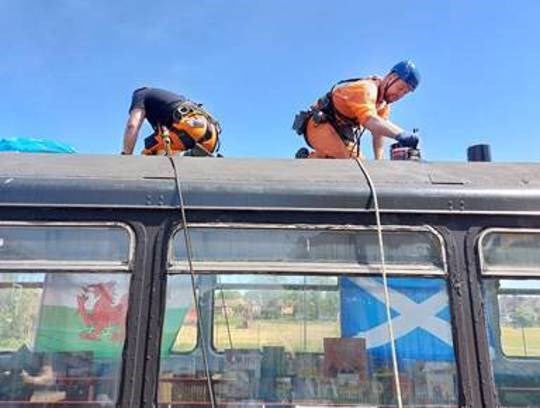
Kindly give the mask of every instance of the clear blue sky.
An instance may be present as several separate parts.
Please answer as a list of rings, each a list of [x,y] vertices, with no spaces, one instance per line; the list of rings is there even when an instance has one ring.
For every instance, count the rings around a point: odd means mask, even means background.
[[[540,44],[540,4],[537,0],[519,1],[412,0],[402,1],[184,0],[123,1],[118,0],[1,0],[0,5],[0,75],[2,87],[0,137],[25,136],[51,138],[71,144],[81,153],[118,153],[132,90],[145,85],[167,88],[204,103],[223,123],[222,152],[228,157],[291,157],[304,141],[290,129],[294,114],[314,101],[340,79],[373,74],[383,75],[396,62],[407,57],[415,60],[424,78],[417,92],[394,104],[392,120],[404,128],[421,128],[423,157],[430,160],[464,160],[467,145],[489,141],[496,161],[538,161],[540,157]],[[146,125],[138,141],[137,152],[150,128]],[[363,144],[370,157],[371,136],[366,136]]]

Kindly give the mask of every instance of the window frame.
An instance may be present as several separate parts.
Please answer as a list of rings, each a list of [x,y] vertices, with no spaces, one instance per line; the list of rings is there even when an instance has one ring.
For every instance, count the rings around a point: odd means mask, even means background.
[[[454,322],[456,318],[456,309],[452,299],[452,275],[455,271],[453,263],[448,262],[455,250],[454,246],[453,235],[443,228],[437,228],[427,224],[411,225],[402,225],[392,224],[383,226],[383,232],[419,232],[428,233],[434,236],[441,267],[415,264],[404,265],[394,264],[386,265],[387,276],[402,277],[409,277],[440,278],[446,281],[451,318],[452,332],[458,388],[457,400],[461,402],[464,398],[462,394],[463,390],[461,376],[461,358],[457,348],[458,344]],[[349,269],[350,264],[320,264],[292,262],[252,262],[248,265],[244,262],[218,261],[213,262],[193,261],[193,272],[197,275],[240,275],[244,274],[253,275],[296,275],[333,276],[337,277],[349,275],[364,276],[382,276],[382,266],[366,268],[366,265],[355,265]],[[251,223],[234,221],[229,222],[197,222],[187,223],[188,233],[190,228],[254,229],[262,230],[269,229],[321,231],[372,231],[376,234],[377,228],[373,223],[364,225],[327,223],[314,224],[298,223]],[[174,261],[173,256],[175,238],[184,240],[183,236],[178,235],[184,227],[181,223],[176,223],[168,236],[167,255],[165,270],[166,275],[191,275],[187,259],[182,262]],[[214,349],[213,328],[213,323],[205,322],[202,332],[211,331],[210,341],[206,348],[215,356],[224,354]],[[211,293],[210,322],[213,322],[213,304],[215,297],[216,287]],[[208,297],[201,297],[202,307],[208,307]],[[203,334],[199,330],[198,339]],[[200,341],[196,346],[200,347]],[[294,263],[294,267],[289,266]]]
[[[136,396],[126,392],[127,383],[134,383],[133,368],[135,361],[133,351],[127,352],[132,346],[135,330],[139,330],[134,323],[130,329],[130,314],[134,312],[130,309],[139,309],[141,305],[142,294],[138,294],[134,289],[140,286],[141,262],[137,253],[138,246],[145,247],[146,239],[136,239],[142,235],[141,227],[137,225],[132,226],[122,221],[18,221],[0,221],[0,227],[42,227],[101,228],[114,227],[127,231],[128,247],[125,261],[63,261],[29,260],[25,261],[15,260],[0,260],[0,274],[79,274],[83,273],[90,274],[124,274],[130,277],[128,292],[129,293],[125,335],[124,339],[123,350],[118,359],[119,368],[117,380],[117,392],[115,404],[120,405],[129,404]],[[7,356],[14,351],[5,351],[0,353]],[[140,316],[136,315],[134,319],[141,320]]]
[[[524,281],[533,279],[540,280],[540,268],[503,266],[487,267],[484,257],[483,241],[488,234],[492,233],[505,232],[517,234],[522,233],[540,234],[540,228],[503,227],[472,228],[468,230],[467,258],[471,274],[470,280],[472,292],[478,296],[472,296],[473,313],[482,317],[475,322],[476,338],[478,345],[479,373],[484,405],[489,406],[499,406],[500,402],[498,396],[499,384],[496,383],[492,355],[490,351],[489,330],[485,309],[485,297],[483,283],[488,280],[517,280]],[[537,362],[539,357],[525,357],[508,355],[503,352],[501,338],[495,347],[506,362],[514,362],[521,365],[528,364],[533,360]],[[495,307],[499,308],[498,299]],[[497,296],[501,293],[497,291]]]

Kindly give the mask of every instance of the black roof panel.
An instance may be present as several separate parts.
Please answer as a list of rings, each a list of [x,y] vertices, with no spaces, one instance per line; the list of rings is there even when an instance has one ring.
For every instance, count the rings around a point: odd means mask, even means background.
[[[364,210],[371,208],[370,191],[367,182],[356,162],[351,160],[212,159],[208,158],[175,157],[187,206],[202,208],[289,209],[331,211],[340,210]],[[0,158],[0,206],[81,206],[178,208],[179,204],[171,163],[166,157],[1,153]],[[448,163],[369,161],[365,164],[377,188],[381,209],[393,211],[518,211],[523,212],[540,211],[540,164],[486,163]]]

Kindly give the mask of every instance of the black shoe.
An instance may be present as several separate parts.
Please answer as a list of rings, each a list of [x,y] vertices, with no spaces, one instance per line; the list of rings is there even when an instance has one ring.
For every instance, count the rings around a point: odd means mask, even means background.
[[[309,151],[307,148],[303,147],[296,152],[295,157],[297,159],[304,159],[308,157],[309,157]]]

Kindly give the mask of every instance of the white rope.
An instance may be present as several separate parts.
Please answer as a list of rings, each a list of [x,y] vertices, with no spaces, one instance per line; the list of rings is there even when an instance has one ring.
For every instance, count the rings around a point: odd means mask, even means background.
[[[207,352],[207,342],[205,336],[206,331],[203,328],[202,317],[199,304],[197,297],[195,273],[192,260],[193,256],[190,233],[189,234],[187,220],[185,210],[184,199],[181,187],[181,183],[180,176],[173,158],[169,150],[167,155],[172,166],[178,195],[182,220],[184,237],[186,248],[186,252],[191,279],[192,293],[197,316],[198,328],[200,334],[202,353],[211,406],[212,408],[216,408],[216,402],[211,377]]]
[[[376,219],[378,242],[381,263],[384,291],[385,301],[388,329],[390,340],[394,380],[397,400],[398,408],[403,408],[400,383],[399,378],[399,372],[397,360],[397,354],[395,344],[395,339],[392,322],[390,302],[390,298],[388,288],[386,267],[384,245],[382,231],[382,226],[380,218],[380,213],[377,194],[374,184],[367,170],[359,157],[352,157],[356,162],[362,171],[369,185],[373,199],[374,209]]]

